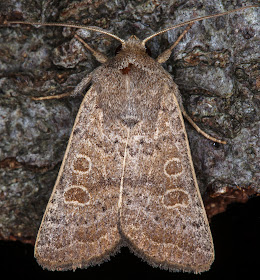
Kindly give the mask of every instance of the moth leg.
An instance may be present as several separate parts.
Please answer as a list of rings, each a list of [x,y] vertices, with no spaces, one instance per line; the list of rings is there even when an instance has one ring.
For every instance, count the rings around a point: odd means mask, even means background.
[[[51,96],[34,97],[31,97],[32,100],[36,101],[43,100],[58,99],[66,97],[71,95],[70,91],[69,93],[65,93],[57,95]]]
[[[172,51],[177,45],[180,41],[185,35],[189,30],[192,27],[193,23],[190,23],[180,36],[178,38],[172,46],[159,55],[156,59],[157,62],[162,64],[162,63],[166,62],[169,58],[172,52]]]
[[[81,80],[81,81],[76,87],[71,94],[71,96],[75,97],[76,96],[84,92],[90,83],[92,79],[93,75],[93,72],[92,72],[89,74]]]
[[[85,48],[86,48],[91,52],[98,62],[103,63],[105,63],[108,59],[108,57],[100,52],[95,50],[88,45],[85,41],[76,34],[73,36],[85,46]]]
[[[74,96],[81,94],[87,87],[91,81],[92,79],[92,72],[84,78],[82,80],[76,87],[72,92],[69,92],[57,95],[50,96],[38,97],[31,97],[31,99],[37,101],[41,100],[45,100],[58,99],[70,96],[76,97]]]
[[[183,115],[190,124],[195,128],[197,132],[201,134],[206,138],[214,142],[216,142],[222,144],[226,144],[227,142],[223,140],[220,140],[216,138],[211,136],[198,127],[196,124],[187,113],[182,106],[181,109]]]

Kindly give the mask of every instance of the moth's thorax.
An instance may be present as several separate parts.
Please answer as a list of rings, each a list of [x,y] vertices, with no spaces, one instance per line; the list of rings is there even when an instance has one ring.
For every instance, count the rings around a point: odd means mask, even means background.
[[[169,87],[173,82],[169,74],[152,58],[145,53],[145,47],[141,47],[141,41],[131,36],[126,42],[121,51],[113,58],[97,69],[93,78],[93,85],[99,93],[98,98],[98,106],[103,110],[104,121],[118,120],[128,127],[132,127],[140,122],[147,122],[147,126],[153,125],[157,117],[160,104],[161,96],[168,90],[164,87]]]

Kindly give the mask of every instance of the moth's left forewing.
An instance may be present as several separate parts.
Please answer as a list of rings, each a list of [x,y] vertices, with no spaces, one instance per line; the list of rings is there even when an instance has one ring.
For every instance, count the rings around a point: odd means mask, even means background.
[[[131,129],[126,156],[122,205],[120,220],[121,231],[132,249],[153,265],[163,267],[167,269],[200,272],[208,270],[214,259],[214,251],[212,238],[208,222],[198,187],[194,170],[184,123],[177,100],[178,88],[173,82],[171,86],[165,86],[161,99],[156,123],[145,121],[141,122]]]
[[[115,146],[111,140],[110,130],[103,127],[103,112],[98,108],[96,100],[98,93],[93,86],[87,93],[82,103],[77,116],[54,189],[46,209],[38,234],[35,246],[35,256],[39,264],[50,270],[65,270],[85,267],[102,262],[119,249],[121,241],[117,226],[118,220],[117,202],[118,204],[121,169],[120,142]],[[115,123],[114,131],[120,140],[120,132]]]

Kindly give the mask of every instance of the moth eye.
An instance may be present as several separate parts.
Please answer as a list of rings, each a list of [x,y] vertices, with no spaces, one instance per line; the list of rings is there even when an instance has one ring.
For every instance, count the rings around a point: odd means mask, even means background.
[[[121,44],[116,48],[115,52],[115,56],[116,55],[120,52],[122,48],[122,44]]]
[[[146,52],[150,57],[151,55],[151,49],[149,47],[145,46],[146,48]]]
[[[213,145],[215,148],[219,148],[220,146],[220,144],[216,142],[214,142]]]

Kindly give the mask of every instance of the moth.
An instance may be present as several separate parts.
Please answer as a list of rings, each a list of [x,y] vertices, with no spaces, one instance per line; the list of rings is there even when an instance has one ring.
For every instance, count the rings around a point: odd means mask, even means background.
[[[76,36],[94,55],[101,65],[81,81],[74,91],[74,95],[84,91],[91,82],[90,88],[84,97],[75,121],[62,164],[39,230],[35,246],[35,256],[39,264],[50,270],[67,270],[86,267],[101,263],[115,253],[123,246],[127,246],[136,254],[152,265],[165,269],[198,273],[208,270],[214,260],[214,247],[209,225],[197,183],[182,113],[197,130],[209,139],[222,143],[226,143],[209,136],[200,130],[187,115],[183,107],[179,91],[170,74],[160,65],[170,57],[173,46],[167,50],[155,60],[146,53],[146,42],[158,35],[178,27],[190,24],[196,21],[217,16],[211,15],[176,25],[153,34],[142,41],[134,36],[124,40],[109,32],[97,27],[89,27],[72,24],[54,23],[40,23],[13,21],[5,24],[28,24],[75,27],[102,33],[112,37],[122,43],[122,48],[114,58],[109,58],[93,49]],[[244,7],[230,12],[239,11],[248,7]],[[229,11],[218,15],[227,15]]]

